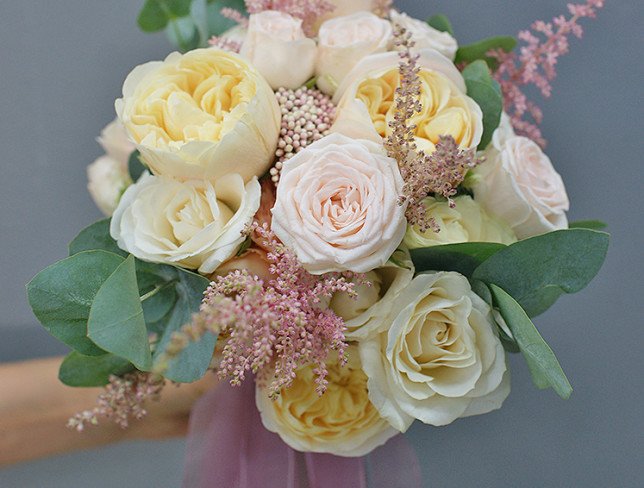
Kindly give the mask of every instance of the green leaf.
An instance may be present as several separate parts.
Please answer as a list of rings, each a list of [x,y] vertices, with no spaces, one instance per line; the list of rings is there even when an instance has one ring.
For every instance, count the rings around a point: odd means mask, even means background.
[[[207,21],[209,33],[210,36],[219,35],[236,25],[235,21],[224,17],[221,14],[221,10],[226,7],[234,9],[246,15],[245,0],[209,0],[207,10]]]
[[[453,37],[455,37],[451,22],[449,21],[448,17],[442,14],[432,15],[427,21],[427,24],[433,28],[439,31],[449,33]]]
[[[128,163],[128,168],[129,174],[133,182],[137,182],[138,180],[145,171],[147,171],[147,167],[143,164],[140,158],[140,153],[137,149],[136,151],[132,152],[129,158]]]
[[[164,320],[165,329],[157,345],[154,357],[155,362],[162,356],[171,338],[173,332],[178,331],[182,326],[191,322],[193,313],[198,311],[203,297],[203,293],[209,284],[207,279],[199,275],[184,270],[178,269],[178,282],[176,283],[177,301],[169,316]],[[185,383],[196,381],[204,375],[210,364],[217,338],[215,335],[208,333],[198,341],[192,342],[177,357],[170,361],[163,375],[172,381]]]
[[[72,256],[84,251],[95,250],[103,250],[126,257],[128,253],[120,249],[110,234],[110,225],[111,219],[107,218],[99,221],[83,229],[73,241],[69,245],[69,255]]]
[[[414,249],[410,251],[411,256],[417,273],[428,271],[456,271],[466,276],[471,276],[475,269],[492,255],[506,248],[504,244],[483,242],[471,242],[464,243],[440,245],[423,248]]]
[[[158,322],[169,313],[174,306],[177,300],[177,295],[175,289],[175,284],[172,282],[162,284],[158,284],[145,295],[149,297],[142,301],[142,305],[146,324]]]
[[[600,231],[605,229],[609,226],[605,222],[597,220],[585,220],[579,221],[569,223],[569,228],[580,228]]]
[[[91,306],[88,323],[88,336],[95,343],[105,350],[130,361],[140,370],[149,370],[152,364],[148,336],[138,289],[134,256],[130,256],[111,274],[99,289]]]
[[[584,288],[598,272],[605,259],[609,242],[609,234],[585,229],[570,229],[556,231],[527,239],[513,244],[493,255],[479,266],[471,276],[488,284],[494,284],[504,289],[519,303],[529,316],[533,317],[545,311],[564,293],[574,293]]]
[[[188,17],[182,17],[169,20],[166,30],[166,34],[170,42],[180,50],[186,52],[195,49],[199,47],[200,37],[196,26],[192,18]]]
[[[191,0],[146,0],[137,20],[138,24],[143,31],[152,32],[163,30],[171,19],[188,16],[190,12]]]
[[[60,367],[58,377],[61,382],[69,386],[76,387],[95,387],[107,385],[110,375],[120,376],[134,370],[134,366],[128,361],[124,359],[109,353],[99,356],[85,356],[73,350],[71,353],[66,356]]]
[[[55,337],[84,355],[98,355],[106,353],[87,336],[87,325],[91,306],[101,286],[124,261],[123,257],[101,250],[80,252],[50,266],[36,275],[27,286],[28,299],[34,313],[45,328]]]
[[[483,125],[484,131],[478,149],[482,150],[486,148],[491,140],[494,132],[499,125],[503,106],[503,100],[499,84],[492,77],[490,71],[484,61],[474,61],[465,68],[462,73],[467,87],[467,95],[473,99],[479,106],[483,113]]]
[[[572,388],[553,352],[541,336],[523,309],[508,293],[498,286],[491,284],[490,288],[501,314],[505,320],[513,335],[517,344],[526,360],[535,384],[540,389],[552,387],[561,398],[568,399],[572,392]]]
[[[497,60],[487,55],[491,50],[501,49],[506,52],[511,52],[516,46],[517,42],[515,38],[510,36],[496,36],[479,41],[469,45],[461,46],[456,53],[455,63],[472,63],[478,60],[484,61],[492,69],[496,69],[497,64]]]
[[[198,43],[200,47],[205,47],[210,37],[208,28],[207,7],[207,0],[193,0],[190,12],[190,16],[197,30],[199,37],[199,41]]]

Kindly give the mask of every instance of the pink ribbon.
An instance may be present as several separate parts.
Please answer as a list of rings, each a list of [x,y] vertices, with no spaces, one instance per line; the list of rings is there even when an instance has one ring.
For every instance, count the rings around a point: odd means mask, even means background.
[[[420,468],[414,451],[401,434],[367,456],[359,458],[340,457],[327,454],[299,453],[289,447],[275,434],[265,429],[255,404],[254,382],[250,378],[237,388],[223,383],[205,395],[196,404],[191,415],[188,439],[183,488],[421,488]]]

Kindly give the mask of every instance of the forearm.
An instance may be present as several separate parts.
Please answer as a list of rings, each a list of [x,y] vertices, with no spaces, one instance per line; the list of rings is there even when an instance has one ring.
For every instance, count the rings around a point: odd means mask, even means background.
[[[66,452],[96,447],[128,439],[145,439],[164,438],[185,435],[190,409],[195,400],[216,383],[214,375],[210,374],[201,381],[178,388],[171,385],[167,386],[160,402],[151,402],[145,405],[150,415],[139,421],[134,419],[128,429],[122,429],[107,419],[100,419],[99,426],[90,426],[80,433],[66,427],[67,421],[74,413],[93,408],[101,388],[70,388],[58,382],[57,374],[61,357],[10,364],[0,364],[0,466],[15,463]]]
[[[70,388],[57,381],[57,373],[61,358],[52,358],[18,363],[0,365],[0,465],[8,464],[79,449],[94,447],[121,440],[126,435],[123,430],[107,422],[99,428],[89,429],[81,434],[66,427],[67,419],[78,411],[92,407],[100,389],[94,388]]]

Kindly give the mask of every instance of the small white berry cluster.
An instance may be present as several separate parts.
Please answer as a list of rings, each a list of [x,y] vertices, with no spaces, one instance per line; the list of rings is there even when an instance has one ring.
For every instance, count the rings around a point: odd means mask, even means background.
[[[333,122],[335,114],[335,107],[329,97],[318,90],[303,87],[296,90],[278,89],[276,96],[281,109],[282,118],[280,136],[276,152],[276,164],[270,171],[272,179],[276,184],[279,180],[279,175],[284,162],[309,145],[327,135]]]

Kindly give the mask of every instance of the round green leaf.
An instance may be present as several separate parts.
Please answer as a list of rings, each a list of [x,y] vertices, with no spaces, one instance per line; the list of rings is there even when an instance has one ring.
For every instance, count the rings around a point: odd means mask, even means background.
[[[27,286],[29,304],[42,325],[55,337],[81,353],[87,355],[98,355],[106,353],[87,337],[87,324],[92,303],[100,288],[116,269],[123,263],[124,259],[116,254],[100,250],[81,252],[54,264],[39,273]]]
[[[111,375],[120,376],[136,369],[129,361],[109,353],[99,356],[85,356],[73,350],[64,360],[60,367],[58,376],[61,382],[69,386],[76,387],[94,387],[103,386],[107,384]]]
[[[151,355],[146,326],[138,289],[134,256],[129,256],[105,281],[98,291],[91,306],[88,322],[88,336],[98,345],[105,350],[130,361],[140,370],[149,370],[151,366]]]

